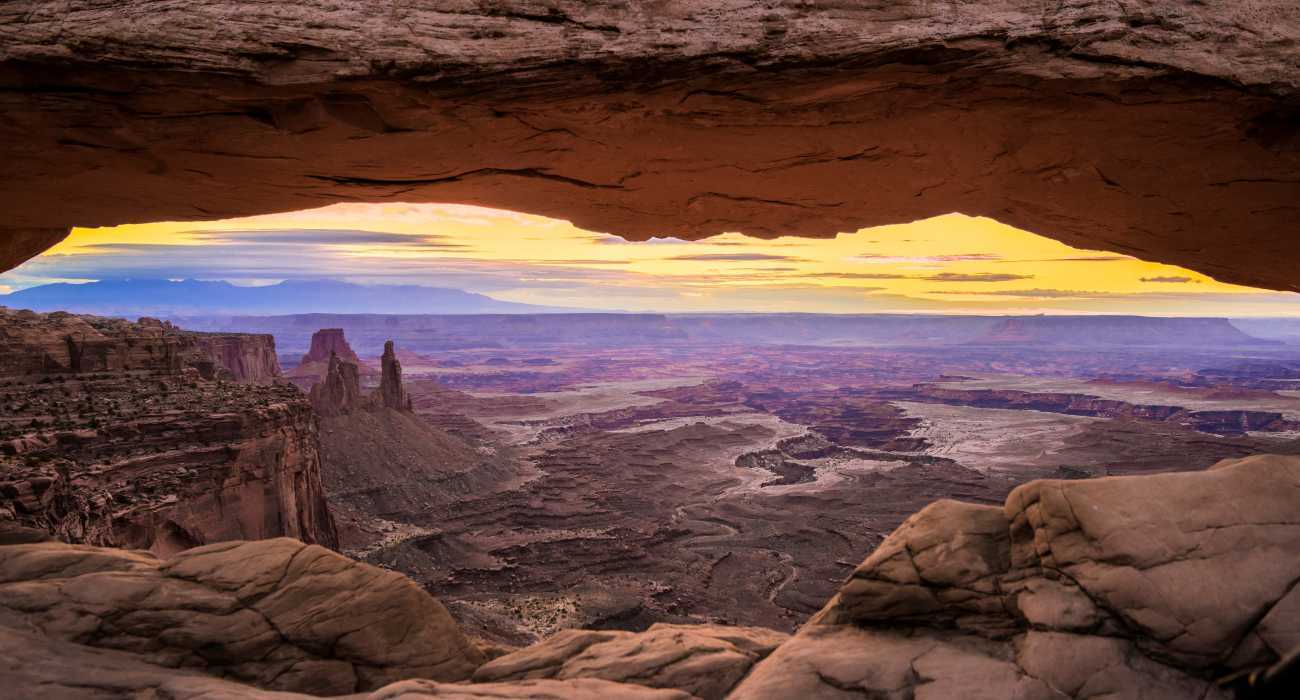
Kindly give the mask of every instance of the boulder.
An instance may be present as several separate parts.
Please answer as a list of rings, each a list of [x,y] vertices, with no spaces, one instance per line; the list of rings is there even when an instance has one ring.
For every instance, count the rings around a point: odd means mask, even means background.
[[[940,500],[910,518],[858,567],[831,601],[798,634],[757,666],[729,697],[734,700],[870,697],[893,698],[1227,698],[1213,679],[1268,667],[1295,648],[1300,632],[1300,457],[1262,455],[1222,462],[1205,471],[1080,480],[1039,480],[1011,492],[1003,509]]]
[[[21,629],[0,614],[0,683],[9,697],[49,700],[80,700],[86,698],[151,698],[179,700],[312,700],[316,695],[270,691],[186,669],[168,668],[147,663],[132,654],[69,643]],[[500,700],[504,699],[555,700],[693,700],[685,693],[591,679],[567,681],[541,680],[470,685],[421,680],[400,681],[370,692],[347,696],[351,700]]]
[[[228,542],[188,550],[163,561],[144,553],[53,543],[20,544],[0,547],[0,612],[51,638],[91,647],[128,651],[143,661],[165,667],[194,669],[268,689],[335,695],[378,688],[387,683],[414,678],[448,681],[466,680],[483,660],[441,604],[401,575],[347,559],[325,548],[283,538],[253,542]]]
[[[496,659],[480,667],[473,676],[476,682],[516,680],[540,678],[571,679],[596,678],[685,691],[706,700],[720,700],[749,670],[754,663],[765,657],[789,637],[785,634],[761,628],[712,625],[677,625],[660,623],[641,633],[617,631],[565,630],[542,642]]]

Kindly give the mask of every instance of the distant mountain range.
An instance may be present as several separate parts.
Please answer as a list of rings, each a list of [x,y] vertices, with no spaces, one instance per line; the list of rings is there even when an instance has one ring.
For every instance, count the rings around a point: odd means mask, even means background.
[[[223,281],[143,279],[107,280],[79,284],[59,283],[37,286],[0,296],[0,305],[38,311],[65,311],[129,317],[144,316],[168,317],[225,314],[273,315],[325,312],[367,314],[499,314],[572,312],[580,310],[502,301],[480,294],[455,289],[412,285],[363,285],[331,280],[286,281],[268,286],[239,286]]]
[[[1268,348],[1280,342],[1252,337],[1221,318],[1179,318],[1128,316],[1031,316],[907,315],[570,313],[538,315],[469,314],[447,315],[306,314],[271,316],[219,316],[174,318],[184,328],[207,331],[231,331],[273,334],[280,353],[295,354],[306,350],[312,333],[321,328],[342,328],[353,348],[363,356],[376,356],[386,340],[393,339],[400,348],[424,354],[471,348],[529,348],[576,344],[615,347],[718,344],[928,347],[979,348],[1095,349],[1160,348],[1180,350]]]

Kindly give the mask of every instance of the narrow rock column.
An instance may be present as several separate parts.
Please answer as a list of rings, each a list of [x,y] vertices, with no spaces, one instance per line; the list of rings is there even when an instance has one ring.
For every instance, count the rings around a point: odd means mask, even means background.
[[[395,354],[393,340],[388,340],[385,344],[382,360],[382,372],[380,388],[380,398],[382,406],[398,410],[408,411],[412,410],[411,400],[402,383],[402,376],[401,365]]]

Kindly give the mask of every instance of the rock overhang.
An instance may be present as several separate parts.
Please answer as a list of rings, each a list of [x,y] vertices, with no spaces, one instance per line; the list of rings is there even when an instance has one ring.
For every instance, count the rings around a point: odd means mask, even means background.
[[[60,239],[70,226],[220,218],[315,207],[341,201],[428,201],[478,204],[568,219],[582,227],[638,239],[668,234],[691,239],[733,230],[759,236],[820,236],[956,211],[986,216],[1076,245],[1183,265],[1227,281],[1291,290],[1298,288],[1283,262],[1300,256],[1292,227],[1300,191],[1300,24],[1283,1],[1191,6],[1159,1],[1132,10],[1090,0],[1046,11],[1006,5],[904,2],[869,8],[833,3],[606,3],[544,2],[352,4],[209,1],[172,6],[133,1],[110,11],[93,2],[13,2],[0,13],[0,99],[7,118],[0,126],[0,200],[7,210],[0,265],[7,268]]]

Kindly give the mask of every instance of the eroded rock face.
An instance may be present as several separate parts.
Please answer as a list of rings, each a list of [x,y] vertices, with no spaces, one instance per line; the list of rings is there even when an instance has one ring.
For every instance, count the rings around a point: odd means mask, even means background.
[[[164,667],[203,669],[207,674],[239,680],[262,688],[336,695],[371,689],[410,677],[454,682],[468,677],[484,659],[465,638],[444,608],[405,577],[347,559],[323,548],[284,538],[255,542],[229,542],[190,550],[161,561],[145,554],[51,543],[0,546],[0,610],[48,637],[96,648],[131,651],[138,659]]]
[[[200,333],[183,330],[168,322],[146,317],[137,321],[60,312],[42,313],[0,307],[0,377],[17,377],[50,374],[85,374],[101,372],[155,372],[176,373],[191,367],[203,378],[262,384],[272,382],[280,373],[273,336],[260,334],[220,333]]]
[[[270,337],[191,334],[154,319],[132,322],[88,316],[0,311],[0,519],[40,528],[67,541],[150,550],[163,554],[222,540],[288,536],[336,548],[337,537],[321,484],[317,426],[310,406],[294,387],[271,382],[278,370]]]
[[[1300,458],[1265,455],[1223,462],[1207,471],[1074,481],[1038,480],[1013,490],[1003,509],[940,500],[912,517],[873,552],[812,622],[755,669],[730,697],[735,699],[872,697],[1075,698],[1106,696],[1128,698],[1228,697],[1210,681],[1227,672],[1267,666],[1291,650],[1300,626]]]
[[[360,407],[363,401],[361,391],[358,364],[341,360],[338,355],[331,353],[323,379],[311,386],[309,397],[314,410],[321,416],[334,416],[346,414]]]
[[[412,409],[411,400],[402,382],[402,372],[401,365],[395,354],[393,340],[385,341],[384,351],[381,360],[381,382],[376,397],[380,405],[385,408],[408,411]]]
[[[789,637],[785,634],[761,628],[712,625],[673,625],[660,623],[641,633],[586,630],[565,630],[540,643],[493,660],[478,669],[473,676],[476,682],[502,681],[541,678],[569,679],[596,678],[685,691],[706,700],[720,700],[749,670],[754,663],[768,655]]]
[[[298,365],[291,369],[287,374],[294,382],[305,389],[310,389],[317,382],[325,379],[334,369],[332,362],[335,357],[344,365],[350,365],[358,375],[358,392],[360,374],[375,375],[373,368],[363,364],[346,339],[343,328],[322,328],[313,333],[308,352],[303,356]]]
[[[1296,129],[1300,23],[1286,0],[1239,3],[1117,3],[1092,0],[1053,4],[937,2],[858,4],[663,2],[648,6],[589,2],[363,3],[212,1],[171,6],[139,1],[107,7],[88,0],[24,0],[0,9],[1,199],[9,228],[1,268],[60,238],[68,225],[218,218],[361,200],[462,202],[533,212],[636,238],[668,234],[693,238],[730,230],[762,235],[822,235],[956,211],[987,216],[1082,247],[1113,250],[1191,267],[1228,281],[1297,290],[1286,264],[1300,254],[1292,229],[1300,194],[1300,142]]]
[[[194,670],[167,668],[143,662],[135,655],[65,642],[0,622],[0,681],[14,697],[64,700],[110,697],[187,699],[206,698],[225,700],[310,700],[318,695],[263,690],[251,685],[200,674]],[[570,681],[546,680],[468,685],[422,680],[399,681],[371,692],[347,696],[356,700],[497,700],[513,698],[535,700],[692,700],[684,693],[590,679]]]

